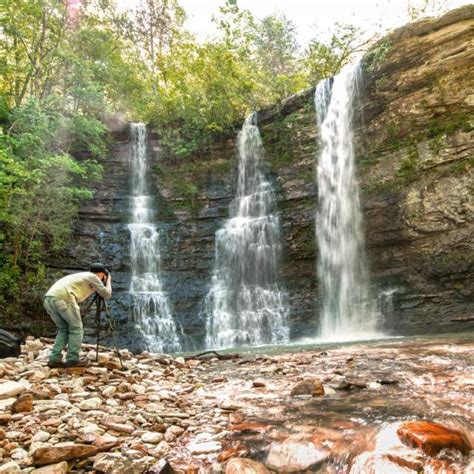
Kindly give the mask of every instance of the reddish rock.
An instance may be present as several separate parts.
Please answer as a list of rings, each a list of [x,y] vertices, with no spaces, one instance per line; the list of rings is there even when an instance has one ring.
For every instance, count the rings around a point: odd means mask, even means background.
[[[253,387],[256,388],[265,388],[266,386],[267,385],[263,382],[259,381],[254,381],[252,384]]]
[[[235,445],[237,446],[231,447],[221,452],[218,456],[217,460],[221,463],[225,462],[231,458],[244,456],[246,455],[248,451],[245,445],[241,444],[239,444]]]
[[[409,458],[402,457],[398,455],[392,454],[387,454],[385,457],[391,462],[405,468],[411,469],[417,472],[423,472],[423,466],[424,464],[422,459],[418,459],[413,457]]]
[[[142,444],[138,442],[133,442],[130,446],[131,449],[139,451],[147,455],[148,455],[148,451],[146,447]]]
[[[262,464],[257,462],[250,459],[242,458],[233,458],[227,463],[226,467],[225,474],[270,474],[270,471]]]
[[[14,403],[11,408],[12,412],[12,413],[16,413],[31,412],[33,409],[33,395],[28,393],[26,394],[21,394]]]
[[[295,384],[291,390],[290,394],[291,396],[308,395],[315,397],[324,395],[324,388],[320,380],[316,379],[306,379]]]
[[[457,430],[436,423],[424,421],[414,421],[412,422],[405,422],[398,428],[397,433],[402,442],[409,447],[418,448],[424,451],[428,455],[433,456],[443,449],[449,448],[458,450],[464,454],[468,454],[471,449],[470,442],[464,434]]]
[[[2,429],[0,429],[0,441],[5,439],[5,431]]]
[[[6,425],[12,420],[12,416],[9,414],[0,414],[0,425]]]
[[[59,446],[58,445],[53,447],[41,448],[36,449],[33,453],[33,463],[36,465],[43,465],[57,463],[64,461],[83,458],[95,455],[98,451],[97,447],[83,444],[72,444],[63,444]]]
[[[233,431],[248,432],[253,432],[262,433],[268,430],[269,426],[262,423],[256,422],[245,422],[235,425],[233,425],[229,428]]]

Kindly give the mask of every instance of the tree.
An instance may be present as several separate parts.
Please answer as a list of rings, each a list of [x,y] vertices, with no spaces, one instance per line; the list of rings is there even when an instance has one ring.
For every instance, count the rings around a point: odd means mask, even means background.
[[[11,100],[11,105],[20,106],[29,94],[39,98],[45,97],[51,89],[51,84],[56,74],[56,68],[58,60],[57,51],[63,39],[66,27],[66,11],[62,3],[52,0],[5,0],[2,7],[0,26],[3,33],[0,37],[2,70],[4,71],[1,90]]]
[[[341,24],[336,24],[335,29],[329,40],[323,40],[317,37],[311,40],[305,51],[304,58],[305,67],[310,81],[314,84],[325,78],[331,77],[335,75],[358,53],[362,51],[372,42],[374,38],[367,38],[361,30],[353,25]]]

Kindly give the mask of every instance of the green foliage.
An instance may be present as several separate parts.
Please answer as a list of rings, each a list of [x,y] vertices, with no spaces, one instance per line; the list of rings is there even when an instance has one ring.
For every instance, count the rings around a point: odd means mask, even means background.
[[[368,72],[374,72],[386,58],[390,51],[391,46],[390,42],[386,41],[382,41],[377,43],[374,47],[370,49],[364,57],[364,61],[363,65],[364,69]],[[384,84],[378,83],[379,86],[383,86]]]

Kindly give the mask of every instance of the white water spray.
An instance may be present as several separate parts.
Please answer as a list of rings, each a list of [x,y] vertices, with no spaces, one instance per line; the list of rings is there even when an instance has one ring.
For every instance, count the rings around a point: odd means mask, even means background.
[[[250,345],[273,344],[285,342],[289,340],[288,309],[284,292],[279,288],[277,270],[281,248],[280,239],[280,224],[275,208],[275,202],[271,185],[264,177],[262,172],[263,146],[254,113],[246,119],[238,138],[239,170],[237,193],[230,207],[230,217],[222,229],[216,233],[215,265],[211,288],[205,302],[205,310],[207,315],[206,334],[206,344],[208,348],[234,347],[241,345]]]
[[[148,169],[147,156],[147,145],[146,126],[141,123],[131,124],[132,152],[131,151],[132,190],[131,204],[132,212],[132,221],[128,226],[131,237],[131,267],[132,275],[130,291],[132,299],[132,311],[133,319],[147,349],[154,352],[175,352],[181,349],[180,343],[175,322],[172,317],[167,295],[163,290],[159,275],[160,256],[159,233],[156,226],[153,222],[153,213],[151,197],[147,192],[147,183],[146,178]]]
[[[318,202],[316,221],[316,235],[319,248],[319,255],[317,267],[322,299],[321,323],[319,337],[324,340],[353,340],[380,337],[376,332],[379,316],[375,303],[369,291],[369,280],[365,252],[365,245],[362,227],[362,216],[355,170],[353,145],[352,112],[353,97],[356,86],[357,68],[350,66],[343,69],[340,74],[333,79],[320,82],[316,88],[315,101],[322,148],[317,168]]]

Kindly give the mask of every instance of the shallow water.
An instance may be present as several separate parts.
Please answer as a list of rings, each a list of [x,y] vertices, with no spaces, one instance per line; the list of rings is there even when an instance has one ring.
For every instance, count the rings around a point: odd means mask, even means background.
[[[424,420],[437,422],[462,431],[473,442],[474,434],[474,355],[474,333],[431,336],[419,336],[352,343],[305,343],[298,345],[237,349],[243,358],[239,360],[214,362],[203,365],[205,386],[194,395],[214,406],[234,405],[236,412],[244,422],[260,422],[265,428],[257,431],[235,430],[229,425],[231,432],[228,443],[242,442],[246,445],[252,458],[265,462],[274,443],[293,441],[307,442],[330,453],[326,461],[317,465],[321,472],[355,473],[362,472],[389,472],[385,456],[401,452],[404,458],[416,457],[416,464],[426,466],[431,462],[444,462],[454,472],[464,472],[473,459],[454,452],[442,452],[433,460],[419,451],[403,446],[396,435],[396,428],[400,422],[407,420]],[[307,378],[318,378],[324,385],[325,395],[321,397],[291,396],[290,391],[296,382]],[[373,468],[373,463],[385,463],[383,467]],[[256,380],[264,387],[254,387]]]

